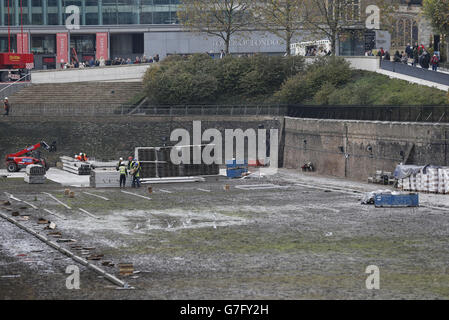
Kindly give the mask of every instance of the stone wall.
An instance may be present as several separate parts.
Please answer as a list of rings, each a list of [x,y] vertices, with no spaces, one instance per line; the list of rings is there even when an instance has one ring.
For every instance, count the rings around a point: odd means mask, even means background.
[[[168,117],[125,116],[121,117],[76,118],[62,117],[58,118],[26,117],[0,117],[0,155],[2,159],[0,163],[1,168],[5,168],[4,155],[16,152],[28,146],[43,140],[48,143],[57,142],[58,151],[52,155],[42,150],[42,157],[46,157],[53,166],[61,155],[73,156],[75,153],[84,152],[97,159],[106,160],[111,160],[134,155],[134,148],[140,146],[160,146],[164,144],[170,145],[170,134],[174,129],[183,128],[191,132],[194,120],[202,120],[202,131],[211,128],[219,129],[224,136],[224,130],[241,128],[243,130],[250,128],[256,129],[262,124],[266,129],[279,128],[282,122],[277,117],[254,116],[244,118],[240,117],[220,116],[219,120],[212,116],[194,117]]]
[[[332,120],[302,119],[286,117],[285,125],[284,166],[290,168],[298,168],[306,162],[311,161],[319,174],[365,180],[374,174],[376,170],[393,171],[396,165],[401,162],[422,165],[426,164],[443,165],[449,165],[447,138],[449,134],[449,124],[441,124],[421,123]]]

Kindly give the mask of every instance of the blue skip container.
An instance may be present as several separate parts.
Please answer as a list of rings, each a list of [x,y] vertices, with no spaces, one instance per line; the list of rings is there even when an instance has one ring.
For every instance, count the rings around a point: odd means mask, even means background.
[[[248,172],[248,165],[247,161],[244,160],[238,161],[234,159],[226,161],[227,175],[228,178],[240,178],[244,175],[243,174]]]
[[[419,195],[416,193],[412,193],[408,194],[400,194],[396,195],[390,194],[375,194],[374,201],[375,207],[419,207]]]

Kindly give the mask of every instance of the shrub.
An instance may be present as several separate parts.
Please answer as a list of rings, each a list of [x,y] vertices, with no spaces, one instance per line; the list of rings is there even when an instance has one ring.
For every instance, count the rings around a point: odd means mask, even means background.
[[[216,61],[206,54],[197,54],[187,57],[173,55],[148,69],[144,77],[144,89],[150,103],[163,104],[243,103],[275,103],[298,104],[341,105],[434,105],[448,104],[446,93],[436,89],[412,84],[401,80],[391,79],[386,76],[366,71],[352,70],[344,59],[337,57],[322,57],[315,59],[313,63],[306,66],[303,57],[275,57],[263,55],[237,58],[230,56]]]
[[[351,79],[353,73],[348,64],[343,58],[329,57],[326,58],[320,58],[308,66],[305,73],[299,73],[287,80],[276,94],[277,97],[281,103],[298,104],[304,103],[307,101],[312,101],[316,93],[321,90],[322,86],[326,83],[329,89],[329,85],[336,87],[343,85]]]
[[[279,57],[273,57],[258,55],[248,61],[249,65],[249,69],[241,77],[239,81],[239,90],[247,97],[251,97],[261,95],[271,94],[277,90],[286,79],[287,77],[284,67],[280,61]]]

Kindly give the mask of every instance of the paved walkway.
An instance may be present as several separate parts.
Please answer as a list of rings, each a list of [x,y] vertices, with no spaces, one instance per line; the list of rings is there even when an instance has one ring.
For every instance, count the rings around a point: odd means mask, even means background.
[[[381,69],[379,69],[375,72],[389,76],[390,78],[394,78],[404,80],[409,82],[436,88],[442,90],[447,91],[449,90],[449,86],[440,84],[438,83],[420,79],[418,78],[406,75]]]

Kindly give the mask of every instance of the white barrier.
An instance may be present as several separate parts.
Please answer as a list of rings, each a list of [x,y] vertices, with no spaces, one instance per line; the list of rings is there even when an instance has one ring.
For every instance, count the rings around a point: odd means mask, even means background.
[[[110,66],[104,67],[97,67],[57,70],[35,71],[32,72],[31,82],[34,84],[59,83],[89,82],[94,81],[106,82],[123,81],[141,81],[147,69],[151,67],[154,64],[141,64],[137,65]]]

